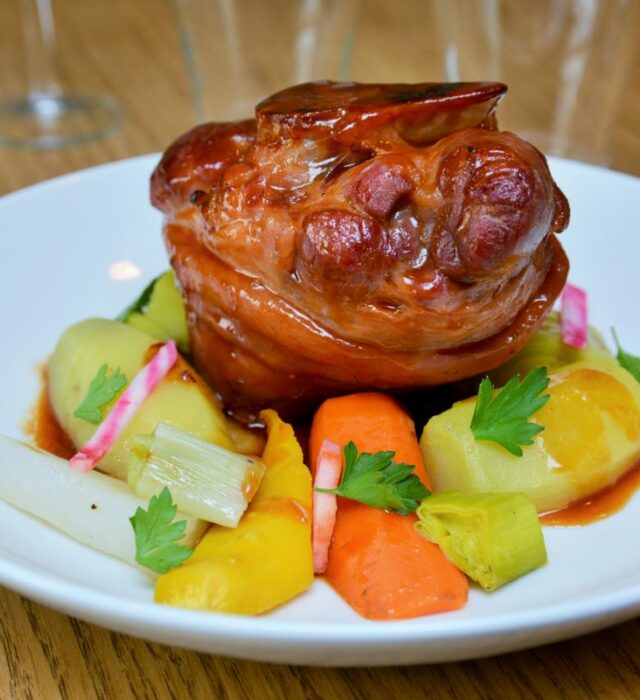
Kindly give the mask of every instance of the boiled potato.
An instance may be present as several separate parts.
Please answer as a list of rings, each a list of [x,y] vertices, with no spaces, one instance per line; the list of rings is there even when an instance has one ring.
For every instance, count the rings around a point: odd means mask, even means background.
[[[458,490],[468,492],[523,492],[533,500],[539,512],[559,509],[574,501],[584,498],[615,482],[640,459],[640,384],[611,358],[601,357],[568,365],[550,373],[549,402],[530,419],[546,428],[535,437],[533,445],[523,447],[523,457],[515,457],[497,443],[475,440],[470,427],[476,399],[472,398],[455,404],[447,411],[433,418],[427,423],[421,438],[421,448],[427,470],[436,491]]]
[[[99,369],[106,362],[109,372],[119,369],[130,382],[135,375],[150,359],[150,350],[158,341],[146,333],[117,321],[102,319],[88,319],[68,328],[58,342],[48,367],[49,391],[52,407],[59,422],[78,448],[85,444],[98,427],[74,415]],[[131,441],[136,434],[151,434],[159,423],[167,423],[222,447],[233,450],[234,446],[218,401],[194,370],[180,357],[177,363],[153,394],[147,399],[98,467],[103,471],[121,479],[127,478]]]

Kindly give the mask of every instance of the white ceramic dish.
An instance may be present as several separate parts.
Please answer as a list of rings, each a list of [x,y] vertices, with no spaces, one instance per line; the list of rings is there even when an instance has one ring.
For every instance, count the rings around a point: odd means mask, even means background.
[[[377,623],[361,620],[320,580],[308,593],[269,615],[255,618],[191,612],[152,604],[152,581],[132,568],[78,545],[44,524],[0,502],[0,582],[30,598],[80,618],[133,635],[208,652],[274,662],[350,666],[452,661],[519,649],[578,635],[628,619],[640,613],[640,550],[632,544],[640,531],[640,497],[638,493],[625,509],[608,519],[582,528],[545,529],[550,564],[491,595],[472,589],[468,605],[461,611],[408,621]],[[112,317],[128,303],[147,279],[168,267],[160,236],[160,216],[148,203],[148,178],[157,157],[146,156],[73,174],[0,198],[0,226],[3,254],[0,260],[1,312],[4,342],[0,349],[2,372],[0,382],[0,432],[21,437],[21,428],[39,390],[37,367],[47,356],[63,328],[78,319],[98,315]],[[604,331],[614,324],[627,348],[640,352],[640,332],[635,305],[640,295],[640,240],[637,234],[636,212],[640,196],[640,180],[576,163],[554,160],[551,169],[573,206],[571,227],[562,238],[572,261],[571,281],[589,289],[592,320]],[[135,275],[140,270],[138,279],[113,279]]]

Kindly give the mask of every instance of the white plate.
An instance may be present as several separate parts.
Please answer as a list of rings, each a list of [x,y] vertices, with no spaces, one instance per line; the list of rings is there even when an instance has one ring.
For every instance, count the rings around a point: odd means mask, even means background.
[[[361,620],[320,580],[309,592],[271,614],[255,618],[185,611],[152,604],[152,584],[142,573],[77,544],[39,522],[0,502],[0,582],[28,597],[82,619],[147,639],[209,652],[275,662],[323,665],[376,665],[450,661],[519,649],[578,635],[631,618],[640,612],[640,550],[635,544],[640,527],[640,493],[619,514],[583,528],[545,529],[550,564],[490,595],[473,588],[467,607],[460,611],[407,621],[378,623]],[[160,237],[160,216],[148,203],[148,178],[157,157],[146,156],[70,175],[0,198],[2,318],[0,432],[17,436],[39,389],[37,369],[66,325],[90,315],[114,316],[130,301],[146,280],[168,266]],[[572,261],[571,280],[589,290],[592,319],[603,330],[615,325],[627,348],[640,350],[636,303],[640,296],[640,239],[637,234],[637,210],[640,199],[640,180],[576,163],[554,160],[551,168],[572,204],[572,223],[562,238]],[[114,263],[127,260],[140,267],[142,278],[116,282],[108,272]]]

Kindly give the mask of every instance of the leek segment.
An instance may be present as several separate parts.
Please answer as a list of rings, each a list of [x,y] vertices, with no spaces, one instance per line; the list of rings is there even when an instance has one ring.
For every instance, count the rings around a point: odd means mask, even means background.
[[[238,454],[205,441],[167,424],[160,423],[152,435],[137,435],[132,444],[128,478],[129,484],[136,495],[145,498],[158,494],[165,486],[169,488],[174,501],[181,511],[210,522],[230,527],[236,527],[261,481],[265,471],[265,464],[259,459]]]
[[[418,532],[441,547],[450,560],[462,571],[488,591],[494,590],[514,579],[545,564],[547,560],[545,544],[535,505],[524,494],[508,493],[469,494],[453,491],[432,495],[424,500],[417,510],[419,521],[415,524]]]

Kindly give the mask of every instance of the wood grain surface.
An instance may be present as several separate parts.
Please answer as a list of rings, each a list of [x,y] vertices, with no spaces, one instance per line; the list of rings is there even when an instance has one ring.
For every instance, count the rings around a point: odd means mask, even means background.
[[[355,669],[320,669],[260,664],[214,657],[150,643],[86,624],[45,608],[0,587],[0,698],[118,698],[200,698],[293,699],[458,698],[623,699],[640,698],[640,622],[636,620],[586,637],[525,652],[472,662],[407,668]],[[175,20],[168,0],[53,0],[58,33],[60,69],[71,88],[115,95],[125,110],[124,127],[110,138],[77,148],[47,152],[0,148],[0,194],[67,172],[163,148],[191,125],[193,118]],[[360,80],[418,81],[443,79],[440,42],[434,37],[432,4],[423,0],[364,0],[353,58],[353,78]],[[624,87],[611,132],[611,167],[640,175],[640,57],[636,56],[624,81]],[[19,91],[25,81],[17,0],[0,1],[0,96]],[[531,85],[544,84],[545,75],[537,75]],[[273,12],[274,28],[279,15]],[[638,37],[640,25],[632,29]]]

